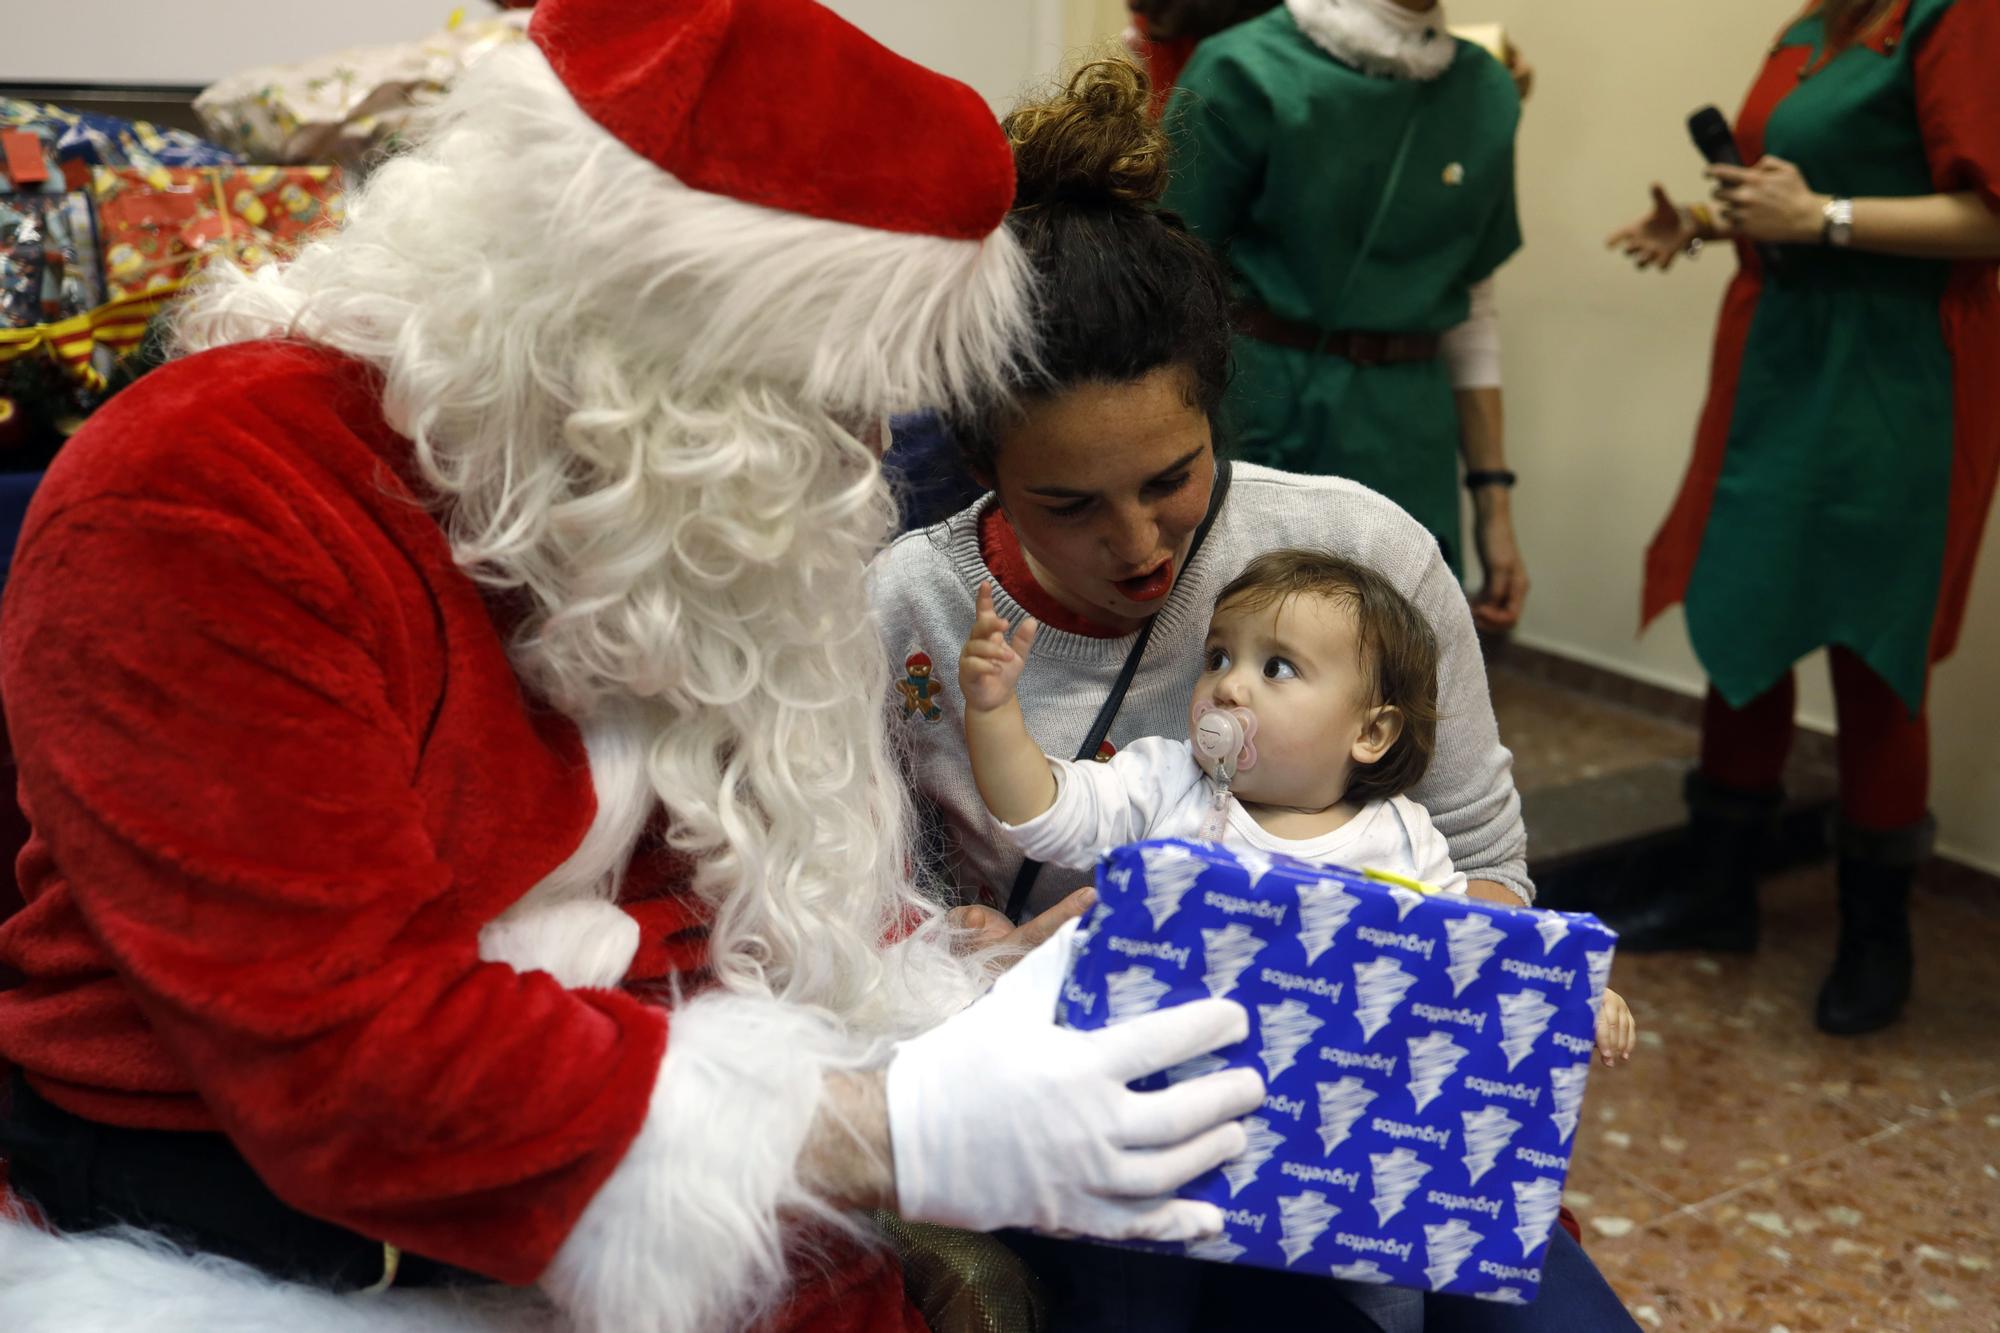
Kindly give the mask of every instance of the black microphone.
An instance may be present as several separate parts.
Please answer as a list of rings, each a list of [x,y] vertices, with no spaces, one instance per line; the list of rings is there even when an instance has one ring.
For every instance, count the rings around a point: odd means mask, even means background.
[[[1697,148],[1709,163],[1741,167],[1745,165],[1733,132],[1724,114],[1714,104],[1702,108],[1689,117],[1688,129]],[[1758,242],[1754,246],[1764,272],[1775,277],[1784,267],[1783,255],[1774,244]]]

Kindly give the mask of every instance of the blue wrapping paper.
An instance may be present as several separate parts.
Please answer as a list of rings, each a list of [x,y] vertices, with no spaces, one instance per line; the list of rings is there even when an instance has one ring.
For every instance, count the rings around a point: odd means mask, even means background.
[[[25,130],[42,139],[45,157],[53,170],[46,191],[56,194],[65,191],[63,164],[73,163],[148,171],[176,167],[220,167],[240,164],[243,158],[203,139],[183,131],[97,113],[76,111],[55,105],[0,97],[0,128]]]
[[[1250,1151],[1180,1191],[1224,1209],[1226,1233],[1188,1246],[1137,1246],[1207,1259],[1507,1301],[1532,1300],[1557,1214],[1594,1045],[1595,1016],[1610,969],[1616,937],[1592,916],[1518,909],[1374,881],[1352,871],[1202,843],[1160,839],[1107,851],[1097,867],[1098,903],[1083,924],[1059,1006],[1059,1021],[1084,1030],[1210,995],[1238,1000],[1250,1014],[1249,1038],[1152,1080],[1152,1086],[1238,1064],[1256,1069],[1268,1082],[1264,1108],[1246,1120]]]

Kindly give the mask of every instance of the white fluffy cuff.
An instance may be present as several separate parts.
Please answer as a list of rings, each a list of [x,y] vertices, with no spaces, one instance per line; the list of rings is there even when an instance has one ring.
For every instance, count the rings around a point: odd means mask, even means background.
[[[802,1189],[795,1169],[829,1071],[855,1067],[862,1054],[855,1041],[822,1016],[775,1000],[711,994],[684,1004],[671,1013],[668,1044],[646,1120],[621,1163],[584,1212],[540,1282],[585,1333],[693,1333],[752,1325],[782,1303],[789,1289],[782,1214],[827,1216],[826,1208]]]
[[[545,971],[568,988],[614,988],[627,973],[641,941],[637,920],[613,904],[590,898],[543,904],[524,901],[480,929],[479,954],[483,960],[503,962],[521,972]]]

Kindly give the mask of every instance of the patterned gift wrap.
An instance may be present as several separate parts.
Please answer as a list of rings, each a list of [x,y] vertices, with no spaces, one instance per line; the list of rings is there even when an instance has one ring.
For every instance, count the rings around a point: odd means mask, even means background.
[[[519,13],[462,21],[455,14],[447,29],[418,41],[336,51],[299,64],[254,67],[223,78],[196,97],[194,108],[215,138],[254,160],[281,163],[336,163],[360,174],[384,150],[393,146],[416,113],[437,102],[466,69],[489,52],[525,41],[529,14]]]
[[[1083,925],[1057,1014],[1066,1025],[1087,1030],[1200,997],[1234,998],[1251,1016],[1248,1040],[1169,1071],[1166,1082],[1240,1064],[1259,1070],[1269,1088],[1263,1110],[1248,1118],[1249,1151],[1181,1191],[1224,1209],[1226,1233],[1188,1246],[1139,1245],[1214,1260],[1515,1302],[1533,1299],[1558,1208],[1593,1052],[1596,1014],[1610,969],[1616,936],[1591,916],[1513,909],[1325,866],[1200,843],[1160,839],[1107,851],[1097,867],[1098,903]]]
[[[248,269],[292,254],[316,228],[337,226],[342,217],[343,191],[341,173],[331,166],[294,167],[248,166],[226,168],[96,169],[91,188],[96,203],[109,299],[115,300],[180,283],[217,253]]]
[[[0,194],[0,329],[20,329],[64,320],[98,306],[104,299],[96,224],[88,196],[81,194]]]
[[[125,167],[147,171],[177,167],[216,167],[239,163],[240,157],[185,131],[94,113],[73,111],[56,105],[0,97],[0,130],[24,130],[42,139],[54,183],[50,189],[80,189],[87,183],[90,166]]]

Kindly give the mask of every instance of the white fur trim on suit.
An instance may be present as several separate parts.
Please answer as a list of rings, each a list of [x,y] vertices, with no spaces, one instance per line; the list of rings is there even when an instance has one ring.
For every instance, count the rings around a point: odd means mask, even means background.
[[[667,1049],[646,1121],[618,1167],[587,1208],[540,1282],[585,1333],[696,1333],[749,1327],[783,1303],[789,1289],[788,1248],[797,1242],[780,1217],[859,1231],[801,1188],[795,1165],[821,1101],[822,1081],[830,1070],[857,1067],[868,1054],[829,1021],[802,1007],[737,995],[710,995],[688,1002],[671,1014]]]
[[[593,821],[580,845],[541,882],[478,932],[478,955],[485,961],[504,963],[521,972],[544,971],[569,988],[612,988],[623,982],[641,941],[638,923],[615,904],[619,875],[652,807],[651,792],[622,777],[643,762],[644,732],[628,723],[625,709],[606,708],[600,716],[580,725],[598,804]]]
[[[641,940],[637,921],[614,904],[591,899],[545,904],[526,899],[480,930],[479,955],[483,960],[506,963],[521,972],[544,971],[568,988],[615,988],[626,975]]]
[[[490,1288],[470,1292],[410,1291],[341,1295],[269,1278],[246,1266],[212,1256],[188,1254],[158,1236],[132,1230],[61,1236],[41,1230],[18,1215],[0,1211],[0,1328],[9,1333],[326,1333],[564,1333],[562,1318],[538,1294],[526,1289]]]
[[[1457,56],[1457,42],[1446,29],[1447,22],[1442,4],[1417,14],[1390,0],[1286,0],[1286,5],[1299,29],[1314,43],[1339,60],[1373,76],[1428,81],[1441,76]]]
[[[779,1218],[863,1234],[858,1226],[803,1191],[795,1168],[829,1071],[858,1067],[874,1052],[811,1010],[766,999],[711,994],[673,1010],[668,1047],[644,1125],[610,1178],[590,1203],[539,1283],[554,1305],[532,1290],[500,1288],[342,1295],[271,1279],[227,1259],[188,1253],[157,1236],[133,1231],[56,1236],[16,1216],[0,1214],[0,1329],[8,1333],[574,1333],[707,1333],[748,1327],[783,1304],[789,1289],[788,1260],[800,1257],[799,1238]]]

